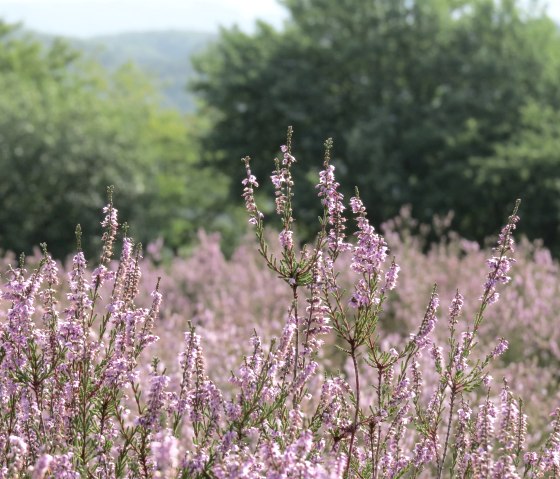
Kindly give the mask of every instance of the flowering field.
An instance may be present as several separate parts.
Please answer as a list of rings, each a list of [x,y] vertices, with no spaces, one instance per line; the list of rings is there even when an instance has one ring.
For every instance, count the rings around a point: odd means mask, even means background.
[[[331,141],[327,141],[323,168],[316,189],[324,210],[315,242],[300,250],[294,232],[291,133],[271,178],[282,229],[278,235],[265,231],[265,220],[254,197],[259,184],[246,157],[243,196],[256,237],[246,241],[228,260],[222,255],[218,237],[200,233],[200,245],[189,258],[160,263],[158,247],[150,245],[144,253],[122,229],[111,196],[104,211],[101,259],[88,261],[80,250],[67,265],[56,264],[46,250],[24,261],[7,254],[1,261],[3,274],[0,307],[0,477],[5,478],[372,478],[515,478],[560,477],[560,415],[559,400],[560,332],[555,323],[560,306],[558,263],[539,244],[515,243],[517,208],[507,217],[491,248],[484,249],[446,230],[446,218],[435,218],[432,225],[417,225],[407,209],[378,232],[372,227],[358,192],[345,204],[330,161]],[[426,239],[431,228],[441,240],[429,246]]]

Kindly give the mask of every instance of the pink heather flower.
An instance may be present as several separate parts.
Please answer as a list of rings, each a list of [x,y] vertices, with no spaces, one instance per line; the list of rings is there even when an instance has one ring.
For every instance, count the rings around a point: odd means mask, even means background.
[[[410,381],[408,378],[404,378],[397,386],[394,390],[391,396],[391,399],[389,403],[388,407],[393,407],[399,405],[402,401],[407,401],[415,395],[409,387],[410,385]]]
[[[393,290],[396,286],[398,275],[400,270],[400,266],[393,261],[390,268],[385,275],[385,285],[383,288],[383,292]]]
[[[342,215],[345,208],[342,202],[344,197],[338,190],[340,185],[335,180],[334,172],[335,168],[326,161],[323,169],[319,175],[320,180],[316,187],[319,191],[318,195],[327,212],[327,221],[330,226],[327,239],[329,248],[333,251],[343,251],[349,249],[350,246],[345,242],[345,226],[346,218]]]
[[[289,250],[293,249],[293,232],[290,230],[283,230],[279,235],[279,240],[281,245],[284,249]]]
[[[509,455],[502,455],[493,466],[492,471],[492,478],[508,478],[517,479],[521,477],[517,473],[513,458]]]
[[[437,417],[439,413],[439,406],[443,397],[441,389],[436,389],[432,394],[429,401],[428,405],[426,409],[425,421],[426,421],[428,425],[433,425],[437,421]]]
[[[105,265],[101,265],[95,269],[92,273],[92,284],[96,285],[100,288],[106,281],[110,281],[115,278],[115,274],[113,271],[109,271]]]
[[[414,448],[412,462],[416,467],[420,467],[421,465],[429,463],[433,461],[435,457],[435,453],[433,441],[429,438],[424,438],[421,442],[416,444]]]
[[[495,249],[497,251],[504,249],[504,252],[509,252],[513,253],[515,250],[514,245],[515,247],[514,239],[512,235],[520,218],[515,214],[509,217],[507,225],[503,227],[499,235],[497,246]],[[517,202],[516,209],[517,209],[518,204]]]
[[[208,454],[202,450],[203,451],[191,452],[189,451],[183,462],[183,466],[188,474],[187,473],[186,477],[197,477],[204,469],[209,458]]]
[[[288,352],[291,347],[293,338],[296,328],[296,322],[295,317],[290,315],[286,324],[283,330],[282,336],[277,350],[275,356],[276,361],[280,363],[284,362],[288,354]]]
[[[500,340],[491,354],[492,357],[495,358],[499,356],[503,355],[508,348],[509,344],[508,341],[503,338],[500,338]]]
[[[130,237],[125,237],[123,240],[122,250],[121,255],[121,262],[126,265],[128,264],[132,257],[133,247],[133,243]]]
[[[234,445],[238,437],[238,435],[236,431],[234,431],[230,430],[225,433],[222,438],[222,442],[220,446],[220,452],[225,453],[229,451]]]
[[[514,242],[512,234],[519,219],[515,214],[510,216],[507,224],[502,230],[499,236],[498,245],[493,249],[499,256],[494,256],[487,261],[490,271],[488,274],[487,279],[484,285],[484,291],[480,299],[486,300],[488,305],[498,302],[499,294],[496,290],[496,284],[506,284],[511,280],[507,274],[515,260],[507,256],[507,253],[514,253]],[[518,203],[516,203],[516,211],[517,209]]]
[[[283,152],[283,157],[282,164],[288,166],[288,168],[292,164],[296,162],[296,161],[295,157],[290,154],[286,145],[282,145],[281,148],[282,154]]]
[[[310,361],[306,366],[304,370],[299,373],[294,382],[292,386],[292,391],[297,391],[306,384],[309,380],[315,373],[317,371],[318,365],[315,361]]]
[[[424,318],[417,334],[412,334],[411,337],[412,341],[421,349],[427,345],[429,341],[428,337],[435,327],[437,320],[437,309],[439,305],[439,298],[436,292],[434,291],[431,296]]]
[[[153,290],[155,291],[152,291],[151,295],[153,299],[152,305],[151,312],[154,316],[154,320],[157,317],[161,304],[163,296],[158,290]]]
[[[498,283],[507,284],[511,278],[507,274],[511,268],[511,264],[516,260],[503,256],[501,257],[493,257],[486,261],[490,270],[488,274],[487,280],[484,285],[485,291],[481,299],[484,299],[484,294],[486,294],[488,298],[488,304],[493,304],[498,300],[499,296],[495,289]]]
[[[67,296],[67,299],[71,302],[71,306],[66,311],[68,316],[72,316],[78,318],[87,310],[91,310],[92,302],[89,295],[90,287],[89,283],[86,281],[85,276],[87,265],[83,252],[78,252],[73,258],[73,265],[72,270],[69,274],[70,292]]]
[[[464,302],[464,297],[460,294],[458,290],[457,290],[449,308],[449,323],[451,327],[457,324],[459,315],[460,315]]]
[[[80,474],[76,472],[73,466],[72,461],[73,454],[71,453],[60,455],[54,455],[52,460],[50,464],[50,468],[49,472],[53,478],[62,479],[80,479]]]
[[[288,414],[290,429],[295,433],[297,433],[298,429],[302,428],[304,416],[299,407],[294,408],[296,409],[291,410]]]
[[[165,390],[169,382],[169,377],[162,375],[157,375],[152,377],[151,384],[147,406],[145,412],[138,420],[139,424],[149,429],[156,429],[159,422],[159,417],[164,407],[167,395]]]
[[[465,402],[463,402],[461,407],[457,410],[458,423],[457,425],[456,440],[455,439],[459,478],[463,477],[465,469],[468,467],[469,460],[467,451],[469,450],[471,442],[471,438],[469,433],[469,429],[472,413],[470,406]]]
[[[253,350],[252,355],[247,358],[241,366],[237,375],[233,375],[229,381],[240,387],[243,399],[249,399],[254,395],[257,388],[257,381],[261,372],[264,359],[264,352],[262,348],[261,341],[258,336],[254,335],[251,339]]]
[[[242,184],[245,186],[248,186],[259,187],[259,185],[257,181],[255,176],[249,173],[248,177],[246,179],[242,180]]]
[[[344,427],[345,419],[340,413],[344,410],[346,406],[345,404],[346,396],[351,390],[350,386],[341,377],[336,377],[334,378],[328,379],[323,383],[321,391],[320,403],[322,411],[322,417],[323,425],[327,428],[333,427],[335,428]]]
[[[124,345],[129,348],[132,348],[135,343],[135,340],[137,325],[143,318],[145,312],[136,310],[137,311],[129,311],[124,314],[125,333],[124,334]]]
[[[469,353],[469,349],[473,339],[473,332],[461,332],[461,340],[458,346],[455,351],[452,365],[458,371],[462,371],[466,370],[467,366],[467,357]]]
[[[350,204],[353,214],[363,216],[366,214],[366,209],[363,203],[359,197],[352,197],[350,200]]]
[[[278,215],[284,214],[285,210],[285,206],[287,201],[287,197],[284,191],[284,184],[288,183],[287,171],[283,169],[279,171],[270,177],[275,188],[275,197],[276,211]]]
[[[322,345],[324,340],[319,337],[329,333],[333,329],[329,324],[329,307],[323,303],[320,292],[320,286],[322,282],[322,255],[319,251],[317,258],[318,263],[313,272],[314,279],[310,286],[310,297],[307,301],[308,305],[306,309],[307,315],[306,333],[304,348],[304,354],[308,354],[318,351]]]
[[[37,461],[33,469],[32,479],[44,479],[47,473],[53,460],[53,456],[47,454],[43,454]]]
[[[20,437],[15,435],[10,435],[8,439],[8,456],[13,467],[16,471],[20,471],[24,464],[28,450],[28,446],[26,442]]]
[[[58,269],[57,265],[50,255],[47,255],[45,259],[46,259],[45,264],[43,267],[44,280],[51,285],[59,285]]]
[[[443,366],[443,349],[442,347],[438,347],[434,342],[430,350],[430,354],[435,363],[436,369],[438,372],[442,370]]]
[[[285,213],[285,209],[288,199],[288,195],[292,195],[286,189],[293,187],[293,182],[290,171],[290,167],[293,162],[295,162],[295,158],[288,154],[287,147],[284,146],[284,160],[282,161],[283,167],[280,167],[280,163],[276,159],[276,169],[271,177],[271,180],[275,189],[275,196],[276,210],[277,214],[282,215]]]
[[[158,319],[160,306],[162,301],[162,295],[159,291],[159,279],[155,290],[151,292],[152,300],[152,305],[149,311],[141,310],[140,320],[143,324],[138,335],[138,344],[142,349],[158,340],[159,338],[152,334],[153,329],[157,319]]]
[[[129,271],[134,268],[133,247],[133,241],[128,237],[124,237],[121,252],[120,262],[117,270],[114,276],[113,292],[111,296],[111,300],[107,307],[108,311],[112,314],[117,313],[124,304],[122,293],[125,286],[125,278],[129,276]]]
[[[202,385],[202,386],[198,392],[199,397],[198,398],[199,402],[204,405],[204,409],[206,410],[206,415],[209,421],[209,427],[216,427],[220,418],[223,407],[223,398],[220,391],[212,381],[205,380]]]
[[[482,447],[487,448],[494,433],[494,424],[497,414],[496,407],[490,400],[486,400],[482,406],[480,406],[475,428],[475,435],[476,439]]]
[[[179,362],[182,372],[179,396],[173,407],[176,413],[183,414],[187,408],[187,397],[194,386],[195,377],[200,377],[203,373],[203,354],[200,342],[200,336],[192,331],[184,333],[185,350],[179,356]]]
[[[381,268],[386,259],[388,250],[387,245],[383,237],[375,232],[374,227],[370,225],[368,220],[365,216],[365,209],[362,205],[361,199],[356,197],[351,200],[353,203],[353,210],[360,212],[357,218],[358,227],[358,231],[355,233],[358,239],[357,243],[354,249],[351,267],[353,270],[359,273],[380,275]]]
[[[285,180],[283,173],[283,171],[279,171],[274,174],[270,177],[273,184],[276,190],[280,190]]]
[[[254,197],[254,188],[257,188],[259,185],[254,175],[252,175],[249,164],[251,163],[249,157],[243,158],[246,168],[247,177],[241,181],[244,187],[243,193],[242,195],[245,200],[246,208],[250,215],[249,223],[255,225],[258,223],[259,219],[263,217],[263,215],[257,208]]]
[[[499,299],[500,296],[498,292],[494,291],[487,297],[487,304],[490,305],[496,303]],[[483,297],[482,297],[479,299],[483,299]]]
[[[412,378],[412,389],[416,397],[420,396],[420,393],[424,384],[423,377],[418,360],[417,361],[418,353],[413,358],[411,366]],[[390,371],[392,372],[392,368]]]
[[[535,452],[528,452],[524,454],[523,459],[526,465],[530,466],[534,466],[537,464],[538,460],[538,454]]]
[[[122,300],[125,305],[132,305],[139,291],[140,279],[142,274],[140,266],[140,260],[142,259],[141,248],[137,247],[134,252],[133,258],[131,258],[127,266],[123,280],[123,289]]]
[[[349,301],[349,305],[354,308],[359,308],[366,307],[372,302],[372,298],[373,292],[370,286],[366,280],[362,278],[355,284],[354,291]]]
[[[179,442],[177,438],[173,436],[169,430],[165,430],[157,433],[151,443],[150,447],[153,461],[155,465],[156,469],[155,477],[165,478],[174,477],[178,468],[180,463],[179,458],[180,453],[179,446]]]
[[[111,202],[103,208],[103,211],[106,215],[104,219],[101,223],[102,226],[105,230],[102,237],[103,249],[101,257],[101,263],[108,263],[112,257],[113,249],[113,244],[116,238],[118,227],[117,215],[118,211]]]
[[[242,410],[240,405],[236,404],[231,401],[227,401],[224,405],[225,414],[230,421],[235,421],[239,419],[241,415]]]
[[[523,419],[520,415],[519,409],[510,391],[506,381],[504,379],[504,386],[500,394],[501,401],[499,438],[507,451],[513,451],[517,444],[521,445],[524,441],[525,432],[522,423],[523,423]]]
[[[457,412],[460,422],[465,424],[470,420],[472,413],[472,411],[468,405],[463,405],[463,407],[459,408]]]
[[[34,329],[33,318],[35,311],[35,297],[43,280],[43,276],[40,270],[36,271],[29,279],[25,280],[25,270],[21,269],[10,270],[10,279],[4,291],[0,294],[0,299],[11,302],[7,314],[7,324],[0,320],[0,332],[2,332],[2,347],[4,351],[4,356],[1,367],[11,369],[19,369],[27,363],[27,355],[21,353],[27,350],[29,337],[33,334]]]
[[[122,356],[122,352],[114,354],[109,360],[104,374],[103,381],[104,385],[113,388],[123,387],[128,381],[135,379],[136,373],[133,369],[135,365],[131,358]]]
[[[489,388],[493,379],[493,378],[491,375],[487,374],[483,376],[482,381],[485,387]]]

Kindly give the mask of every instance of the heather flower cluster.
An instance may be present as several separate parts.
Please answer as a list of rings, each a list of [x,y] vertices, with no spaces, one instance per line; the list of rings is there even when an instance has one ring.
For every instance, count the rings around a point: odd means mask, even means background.
[[[331,254],[336,254],[336,252],[346,250],[349,246],[345,241],[345,224],[346,220],[343,213],[346,208],[343,203],[344,196],[339,191],[340,185],[335,179],[334,171],[335,167],[330,162],[331,151],[333,144],[330,138],[325,144],[325,157],[323,166],[324,168],[319,174],[319,183],[316,187],[319,191],[318,195],[325,209],[329,228],[327,240]]]
[[[416,274],[428,275],[436,259],[408,274],[405,267],[420,248],[410,244],[416,240],[386,227],[390,242],[372,226],[358,191],[346,207],[330,161],[333,141],[327,140],[325,158],[316,189],[324,211],[315,242],[299,249],[294,229],[291,128],[272,177],[278,214],[282,222],[278,248],[271,246],[254,196],[259,184],[246,157],[243,196],[264,268],[253,267],[251,256],[240,253],[227,263],[214,240],[205,236],[202,247],[186,263],[178,257],[165,272],[154,268],[119,223],[111,192],[104,213],[100,263],[90,268],[79,246],[81,231],[77,229],[78,249],[62,278],[62,267],[50,257],[46,245],[33,271],[25,260],[8,267],[0,298],[0,478],[335,478],[560,478],[560,409],[554,405],[549,427],[531,435],[526,402],[514,395],[515,377],[504,378],[501,388],[491,378],[490,365],[497,369],[516,342],[493,333],[492,313],[500,308],[515,282],[511,277],[518,203],[500,234],[484,277],[458,289],[436,284],[423,295]],[[233,295],[248,288],[247,275],[266,292],[266,297]],[[255,329],[248,341],[240,341],[244,326]],[[457,246],[451,241],[419,259]],[[541,257],[547,275],[553,264]],[[120,258],[114,259],[116,245],[121,245]],[[395,320],[405,331],[394,333]],[[345,235],[352,223],[353,235]]]

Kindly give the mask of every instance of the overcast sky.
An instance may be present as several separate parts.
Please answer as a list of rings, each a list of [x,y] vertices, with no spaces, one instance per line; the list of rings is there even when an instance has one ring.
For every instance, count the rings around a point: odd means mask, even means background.
[[[83,37],[127,31],[159,30],[166,29],[183,29],[212,32],[217,31],[220,25],[230,26],[236,23],[245,30],[250,30],[256,18],[261,18],[280,27],[286,15],[285,10],[274,0],[0,0],[0,16],[11,22],[22,21],[29,28],[44,32]]]
[[[48,33],[82,37],[131,31],[174,29],[183,29],[212,32],[217,31],[220,25],[229,26],[236,24],[245,30],[251,30],[256,18],[260,18],[279,27],[286,16],[285,10],[274,0],[0,0],[0,17],[11,22],[21,21],[29,28]],[[560,0],[548,0],[549,12],[556,20],[560,22]]]

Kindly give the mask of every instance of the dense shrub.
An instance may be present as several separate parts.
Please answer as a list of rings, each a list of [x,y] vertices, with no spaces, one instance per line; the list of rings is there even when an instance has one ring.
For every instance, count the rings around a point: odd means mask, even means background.
[[[112,200],[105,208],[103,247],[99,264],[90,271],[80,250],[68,266],[68,284],[61,284],[58,266],[45,249],[35,270],[28,274],[22,261],[9,269],[2,295],[0,362],[0,469],[2,477],[237,477],[241,478],[344,477],[557,477],[560,471],[560,412],[554,412],[550,429],[527,435],[526,407],[504,379],[502,386],[493,386],[488,367],[496,359],[501,369],[522,358],[520,352],[508,357],[508,341],[496,337],[494,328],[503,330],[505,316],[514,325],[520,316],[525,332],[512,330],[515,342],[528,333],[554,341],[556,336],[540,322],[529,326],[531,314],[554,315],[543,305],[529,306],[538,295],[555,305],[550,281],[558,272],[545,250],[523,246],[521,281],[503,292],[514,258],[513,234],[518,220],[515,210],[500,233],[481,281],[472,280],[475,259],[481,265],[484,254],[453,235],[424,256],[418,238],[407,233],[411,220],[404,215],[385,229],[395,246],[391,256],[384,238],[371,227],[358,192],[349,202],[357,228],[354,242],[346,236],[345,208],[330,160],[331,141],[327,142],[324,166],[317,187],[324,209],[317,241],[299,252],[294,234],[291,134],[272,178],[276,193],[276,208],[282,223],[278,247],[270,247],[264,229],[264,218],[253,196],[258,185],[247,158],[243,194],[266,269],[256,266],[255,257],[242,248],[230,261],[223,260],[216,239],[201,236],[203,244],[190,259],[174,261],[167,269],[142,261],[142,249],[124,234],[120,261],[112,261],[119,227]],[[525,351],[543,369],[557,361],[555,350],[536,340]],[[255,328],[244,357],[238,349],[244,330]],[[441,277],[447,285],[431,286],[420,304],[428,275]],[[555,379],[542,375],[528,387],[553,385]],[[141,281],[142,269],[152,285],[151,295]],[[459,280],[462,290],[450,290],[448,279]],[[177,331],[182,325],[187,330],[179,348]],[[400,271],[400,255],[412,272]],[[160,309],[163,290],[170,302]],[[149,253],[157,263],[157,248],[150,247]],[[276,330],[279,338],[262,341]],[[440,295],[447,304],[440,314]],[[209,348],[208,364],[202,346]],[[178,349],[178,363],[170,357]],[[156,351],[163,359],[149,359]],[[279,286],[266,287],[274,279]]]

